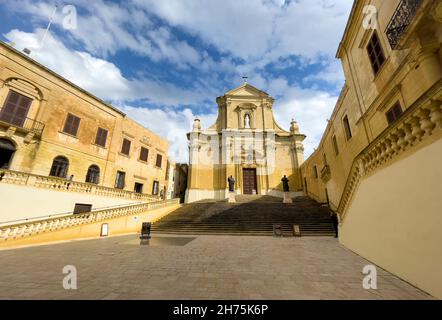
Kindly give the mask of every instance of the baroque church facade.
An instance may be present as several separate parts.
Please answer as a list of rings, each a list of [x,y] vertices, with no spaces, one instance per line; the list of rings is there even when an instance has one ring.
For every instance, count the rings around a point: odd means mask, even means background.
[[[304,160],[304,151],[303,142],[306,136],[300,133],[299,125],[292,119],[290,131],[286,131],[277,124],[274,118],[273,111],[274,99],[266,93],[246,83],[232,90],[217,98],[218,116],[215,124],[206,129],[202,129],[201,119],[195,119],[192,132],[188,133],[189,147],[189,163],[188,186],[186,193],[186,203],[207,199],[223,200],[228,197],[229,189],[227,179],[232,176],[235,180],[235,193],[249,195],[268,195],[283,197],[283,186],[281,180],[284,175],[289,179],[290,197],[302,195],[302,183],[299,173],[299,168]]]

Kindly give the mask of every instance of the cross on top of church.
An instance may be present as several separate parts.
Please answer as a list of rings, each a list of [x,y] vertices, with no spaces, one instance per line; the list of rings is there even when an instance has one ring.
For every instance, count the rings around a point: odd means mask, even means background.
[[[248,77],[247,76],[243,76],[242,79],[243,79],[246,84],[247,82]]]

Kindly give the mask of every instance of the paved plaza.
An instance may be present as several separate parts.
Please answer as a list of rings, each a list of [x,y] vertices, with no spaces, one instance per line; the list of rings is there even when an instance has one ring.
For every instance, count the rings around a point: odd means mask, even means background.
[[[378,267],[378,290],[365,290],[362,286],[363,277],[362,270],[369,262],[340,245],[336,239],[327,237],[288,238],[220,236],[155,236],[148,245],[141,245],[137,235],[130,235],[91,240],[77,241],[18,249],[0,251],[0,299],[432,299],[426,294]],[[77,290],[64,290],[62,268],[67,265],[74,265],[78,274]]]

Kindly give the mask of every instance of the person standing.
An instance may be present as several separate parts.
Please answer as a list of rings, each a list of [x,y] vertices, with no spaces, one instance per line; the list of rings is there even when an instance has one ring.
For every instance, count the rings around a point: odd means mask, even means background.
[[[67,187],[68,190],[70,186],[73,181],[74,177],[74,175],[72,175],[66,180],[68,180]]]

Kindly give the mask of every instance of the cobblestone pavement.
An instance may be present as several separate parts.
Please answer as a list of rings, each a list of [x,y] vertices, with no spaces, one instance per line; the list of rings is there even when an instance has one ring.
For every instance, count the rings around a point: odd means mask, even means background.
[[[18,249],[0,251],[0,299],[432,299],[428,295],[378,267],[378,290],[366,290],[362,288],[362,268],[370,263],[342,246],[333,238],[287,238],[220,236],[203,236],[193,237],[159,236],[153,238],[149,245],[140,245],[137,235],[91,240],[77,241]],[[65,265],[75,265],[78,276],[78,290],[64,290],[62,284],[64,275],[61,271]]]

